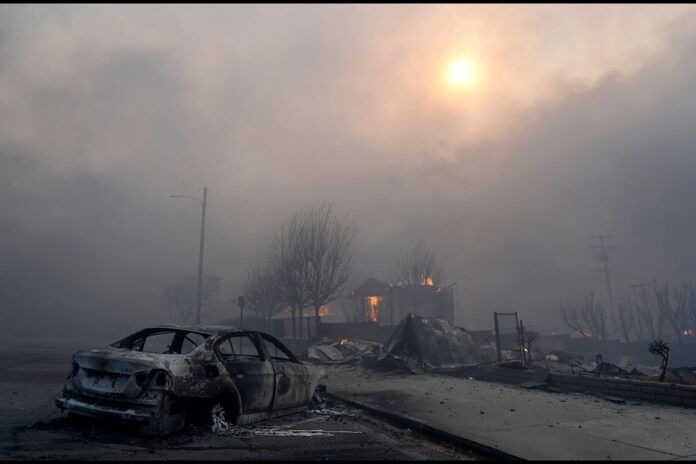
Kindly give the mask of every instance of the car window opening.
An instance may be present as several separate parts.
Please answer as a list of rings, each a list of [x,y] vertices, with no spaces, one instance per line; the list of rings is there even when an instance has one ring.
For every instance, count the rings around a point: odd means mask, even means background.
[[[159,330],[155,329],[138,332],[112,345],[112,347],[147,353],[164,354],[187,354],[193,351],[204,342],[210,335],[205,333],[182,330]]]

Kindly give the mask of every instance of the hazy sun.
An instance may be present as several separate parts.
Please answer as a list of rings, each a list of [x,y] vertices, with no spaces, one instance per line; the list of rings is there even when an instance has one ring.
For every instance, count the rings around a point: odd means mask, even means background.
[[[450,63],[450,64],[447,70],[447,80],[453,85],[461,86],[473,83],[475,76],[474,69],[472,63],[466,60],[460,59]]]

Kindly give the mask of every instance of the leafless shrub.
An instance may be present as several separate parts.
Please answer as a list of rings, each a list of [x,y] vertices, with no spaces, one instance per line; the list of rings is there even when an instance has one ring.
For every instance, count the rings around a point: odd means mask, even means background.
[[[587,338],[597,338],[605,342],[607,335],[607,312],[604,306],[596,299],[592,291],[578,306],[567,304],[561,304],[560,308],[565,324],[572,330]]]
[[[659,380],[660,382],[664,382],[666,373],[667,365],[668,365],[670,348],[668,343],[661,340],[655,340],[649,344],[649,353],[657,355],[661,357],[661,374]]]

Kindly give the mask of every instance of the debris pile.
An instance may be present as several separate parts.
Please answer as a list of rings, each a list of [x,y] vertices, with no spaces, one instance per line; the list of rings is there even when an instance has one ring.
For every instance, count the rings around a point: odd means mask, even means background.
[[[348,339],[342,339],[338,341],[330,344],[322,344],[310,346],[307,351],[308,358],[314,362],[325,364],[341,364],[361,361],[363,357],[378,356],[384,352],[384,347],[379,343],[362,340]]]
[[[310,360],[326,363],[342,363],[347,361],[343,354],[332,345],[315,345],[309,347],[307,350],[307,355]]]
[[[595,366],[586,365],[582,356],[557,350],[551,352],[543,357],[544,358],[537,357],[529,363],[533,366],[545,368],[555,372],[565,373],[569,373],[573,374],[583,372],[589,372]]]
[[[414,373],[420,373],[427,370],[442,369],[453,369],[468,365],[473,365],[492,360],[489,355],[474,342],[469,333],[464,330],[451,327],[445,320],[426,318],[409,314],[397,327],[384,348],[384,353],[375,360],[375,366],[386,369],[403,368]]]
[[[265,427],[252,425],[240,426],[228,423],[225,417],[225,412],[223,406],[219,404],[212,408],[211,413],[212,424],[211,431],[218,435],[222,435],[238,437],[259,436],[300,437],[307,437],[326,436],[331,437],[337,434],[360,434],[365,433],[360,431],[332,430],[308,429],[290,429],[286,426]],[[307,415],[316,415],[336,417],[355,417],[352,414],[341,411],[326,409],[314,409],[307,411]]]
[[[545,353],[536,346],[534,355],[521,363],[516,352],[501,350],[501,362],[497,362],[498,353],[495,342],[488,337],[449,325],[447,321],[410,314],[399,323],[385,345],[369,341],[343,338],[330,343],[325,339],[319,344],[309,347],[307,353],[310,361],[322,364],[360,364],[364,367],[387,371],[403,371],[411,373],[432,372],[436,371],[466,375],[476,372],[485,377],[481,372],[495,368],[522,369],[528,371],[533,382],[540,383],[551,372],[642,380],[657,380],[660,373],[659,368],[635,365],[627,355],[617,363],[602,360],[599,354],[595,360],[586,360],[582,355],[556,350]],[[696,368],[667,369],[666,381],[670,382],[696,385]]]
[[[475,342],[466,330],[452,327],[446,321],[409,314],[396,328],[388,342],[384,345],[374,342],[352,339],[344,339],[328,344],[319,344],[309,347],[307,353],[309,360],[315,363],[330,364],[360,363],[365,367],[383,370],[403,370],[413,373],[418,373],[440,369],[445,370],[495,361],[495,346],[489,347]]]
[[[669,383],[676,383],[692,385],[696,385],[696,367],[680,367],[678,368],[668,368],[665,377],[665,381]],[[654,376],[655,378],[659,378],[659,374]],[[654,370],[658,371],[658,368],[654,368]]]

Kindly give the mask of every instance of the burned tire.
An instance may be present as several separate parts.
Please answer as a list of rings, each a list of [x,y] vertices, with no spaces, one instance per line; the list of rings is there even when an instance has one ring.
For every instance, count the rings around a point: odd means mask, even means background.
[[[140,433],[147,435],[164,435],[169,434],[183,430],[187,425],[188,408],[184,399],[171,395],[166,395],[162,401],[160,415],[141,425],[139,428]]]
[[[309,406],[309,410],[322,409],[326,409],[326,402],[324,394],[326,391],[326,385],[318,385],[314,392],[311,400]]]
[[[235,400],[226,396],[222,396],[214,399],[202,399],[190,400],[188,407],[188,420],[187,424],[191,426],[196,430],[216,431],[226,429],[236,424],[236,420],[238,413],[238,408]]]
[[[236,425],[236,420],[239,413],[239,409],[236,401],[230,397],[227,396],[218,398],[210,409],[210,423],[212,431],[215,432],[227,430]]]

